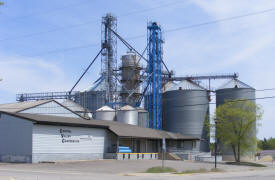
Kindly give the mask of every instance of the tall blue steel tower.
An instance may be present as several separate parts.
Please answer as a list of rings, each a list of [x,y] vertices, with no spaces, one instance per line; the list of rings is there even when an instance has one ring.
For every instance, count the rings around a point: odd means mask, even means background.
[[[162,95],[161,91],[162,87],[162,42],[163,44],[161,28],[160,28],[156,22],[150,22],[147,27],[147,39],[148,47],[147,52],[148,58],[146,74],[147,74],[147,81],[146,88],[147,86],[146,99],[146,108],[148,112],[147,119],[147,127],[155,129],[162,129]]]

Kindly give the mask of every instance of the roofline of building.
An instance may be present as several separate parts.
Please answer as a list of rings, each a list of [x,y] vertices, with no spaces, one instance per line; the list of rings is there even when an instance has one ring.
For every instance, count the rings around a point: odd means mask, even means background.
[[[83,116],[82,116],[79,114],[75,112],[69,108],[64,105],[53,99],[53,101],[60,105],[61,106],[68,110],[74,114],[76,114],[78,116],[87,120],[87,118],[86,118]]]
[[[15,112],[17,113],[30,109],[36,107],[47,103],[53,101],[51,100],[44,100],[46,101],[39,104],[29,107],[18,110]],[[19,101],[18,103],[20,103]]]
[[[25,117],[23,112],[21,116],[19,113],[8,112],[4,111],[0,111],[0,115],[2,113],[12,116],[24,119],[36,123],[34,124],[49,125],[60,125],[73,127],[77,127],[96,128],[100,128],[107,129],[111,132],[115,134],[117,137],[122,138],[132,138],[151,139],[160,139],[165,138],[165,139],[184,140],[200,140],[200,138],[192,137],[182,138],[178,137],[172,138],[174,137],[168,138],[164,136],[159,133],[159,137],[151,137],[133,136],[122,136],[118,134],[113,130],[112,130],[110,125],[103,125],[87,124],[83,124],[76,122],[77,123],[65,122],[46,121],[40,121],[33,118]],[[80,119],[80,120],[89,122],[94,120],[88,120],[81,118],[74,118],[76,119]],[[154,131],[159,131],[161,132],[161,130],[150,129],[150,130]],[[58,116],[51,116],[51,117],[55,118],[54,117],[58,118]],[[45,116],[47,115],[43,115],[35,114],[41,116]],[[168,131],[162,131],[162,132],[166,133]],[[137,125],[137,128],[141,128],[143,127],[138,127]],[[172,133],[176,135],[178,133]],[[67,118],[72,118],[70,117],[64,117]],[[125,125],[129,125],[127,124],[122,124]],[[169,132],[167,133],[171,133],[173,132]]]
[[[67,110],[78,116],[85,119],[88,119],[75,112],[69,108],[64,105],[53,99],[50,99],[40,104],[34,105],[36,106],[29,107],[15,112],[18,113],[19,113],[26,110],[37,107],[38,106],[51,102],[54,102],[61,106]]]
[[[62,125],[74,127],[98,127],[108,129],[109,126],[99,125],[83,124],[77,123],[61,122],[56,122],[44,121],[40,121],[30,118],[23,116],[21,116],[16,113],[8,112],[4,111],[0,111],[0,115],[2,113],[6,114],[20,118],[22,118],[29,121],[33,122],[37,124],[48,125]],[[87,119],[81,119],[84,121]],[[40,115],[38,114],[37,114],[35,115]],[[56,117],[54,116],[53,116],[51,117]],[[67,118],[72,118],[70,117],[69,117]],[[82,118],[81,115],[80,117]],[[22,114],[24,114],[23,112]]]

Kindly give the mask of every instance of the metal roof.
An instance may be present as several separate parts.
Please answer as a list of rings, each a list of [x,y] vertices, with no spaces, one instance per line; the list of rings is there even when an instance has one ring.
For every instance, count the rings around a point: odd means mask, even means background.
[[[168,81],[168,82],[164,84],[162,88],[162,92],[164,92],[171,88],[172,87],[176,85],[177,84],[172,81]]]
[[[102,75],[98,80],[88,87],[81,91],[81,92],[94,91],[103,91],[106,83],[105,79]]]
[[[106,105],[104,106],[103,106],[100,108],[95,111],[116,111],[110,107]]]
[[[0,111],[10,112],[17,113],[24,113],[22,112],[28,109],[34,108],[41,105],[51,102],[53,102],[57,104],[66,109],[74,114],[78,115],[76,116],[84,117],[81,115],[76,111],[72,110],[72,109],[67,107],[64,105],[53,99],[49,99],[51,100],[46,100],[28,101],[20,102],[4,104],[0,104]],[[83,118],[87,118],[89,117],[85,117]]]
[[[135,109],[139,112],[146,112],[148,111],[143,108],[139,107],[138,107]]]
[[[118,109],[121,111],[130,111],[137,110],[135,108],[129,105],[126,105]]]
[[[18,112],[31,108],[44,104],[55,100],[39,100],[37,101],[30,101],[20,102],[4,104],[0,104],[0,109],[1,111],[14,112]]]
[[[197,138],[189,136],[185,136],[180,134],[173,133],[165,131],[151,129],[149,128],[144,128],[133,125],[126,124],[118,122],[101,120],[86,120],[82,118],[76,118],[56,116],[42,115],[35,114],[19,113],[15,113],[0,111],[0,113],[4,113],[7,114],[28,120],[32,121],[39,124],[56,125],[72,126],[77,127],[95,127],[104,128],[108,129],[118,136],[121,137],[130,137],[143,138],[160,139],[164,138],[169,139],[194,140],[200,140]]]
[[[68,99],[61,103],[63,106],[65,106],[73,111],[78,112],[91,112],[87,109],[86,109],[77,103],[76,103],[73,101],[69,99]]]
[[[218,89],[222,89],[237,88],[247,88],[254,89],[254,88],[241,81],[237,79],[233,79],[229,81],[225,83],[225,84],[218,88]]]
[[[205,90],[204,88],[193,82],[186,80],[184,80],[180,82],[179,83],[174,85],[175,86],[172,86],[165,90],[167,91],[180,90],[178,89],[187,90]]]

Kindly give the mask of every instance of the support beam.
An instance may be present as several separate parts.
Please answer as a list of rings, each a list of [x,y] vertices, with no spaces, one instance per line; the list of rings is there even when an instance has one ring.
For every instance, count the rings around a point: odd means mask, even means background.
[[[163,77],[163,79],[171,81],[175,81],[190,80],[209,80],[210,78],[210,80],[214,79],[212,80],[219,79],[236,79],[240,76],[236,73],[232,74],[228,74],[214,75],[198,76],[191,76],[175,77]]]

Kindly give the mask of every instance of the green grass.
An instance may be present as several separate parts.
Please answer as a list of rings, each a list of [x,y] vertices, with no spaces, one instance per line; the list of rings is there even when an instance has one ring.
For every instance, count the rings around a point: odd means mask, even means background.
[[[212,172],[224,172],[224,170],[222,169],[217,168],[213,168],[209,171]]]
[[[210,170],[209,170],[202,168],[201,169],[195,170],[186,170],[181,172],[175,173],[178,174],[187,174],[202,173],[217,172],[225,172],[221,169],[216,168],[218,169],[216,169],[214,168]]]
[[[170,167],[163,167],[165,168],[159,167],[153,167],[148,169],[144,172],[149,173],[173,173],[178,172],[176,170]]]
[[[174,169],[170,167],[164,167],[164,168],[157,166],[159,167],[153,167],[146,170],[145,173],[167,173],[184,174],[188,174],[201,173],[218,172],[224,172],[224,170],[220,169],[217,168],[217,169],[214,168],[210,170],[204,169],[206,168],[202,168],[195,170],[187,170],[179,172],[178,172]]]
[[[177,174],[187,174],[200,173],[204,173],[208,172],[208,170],[203,168],[201,168],[197,170],[186,170],[179,173]]]
[[[248,162],[226,162],[226,164],[233,165],[247,166],[260,167],[267,167],[265,165],[256,163]]]
[[[187,170],[176,173],[179,174],[187,174],[200,173],[204,173],[208,172],[208,170],[203,168],[201,168],[197,170]]]

